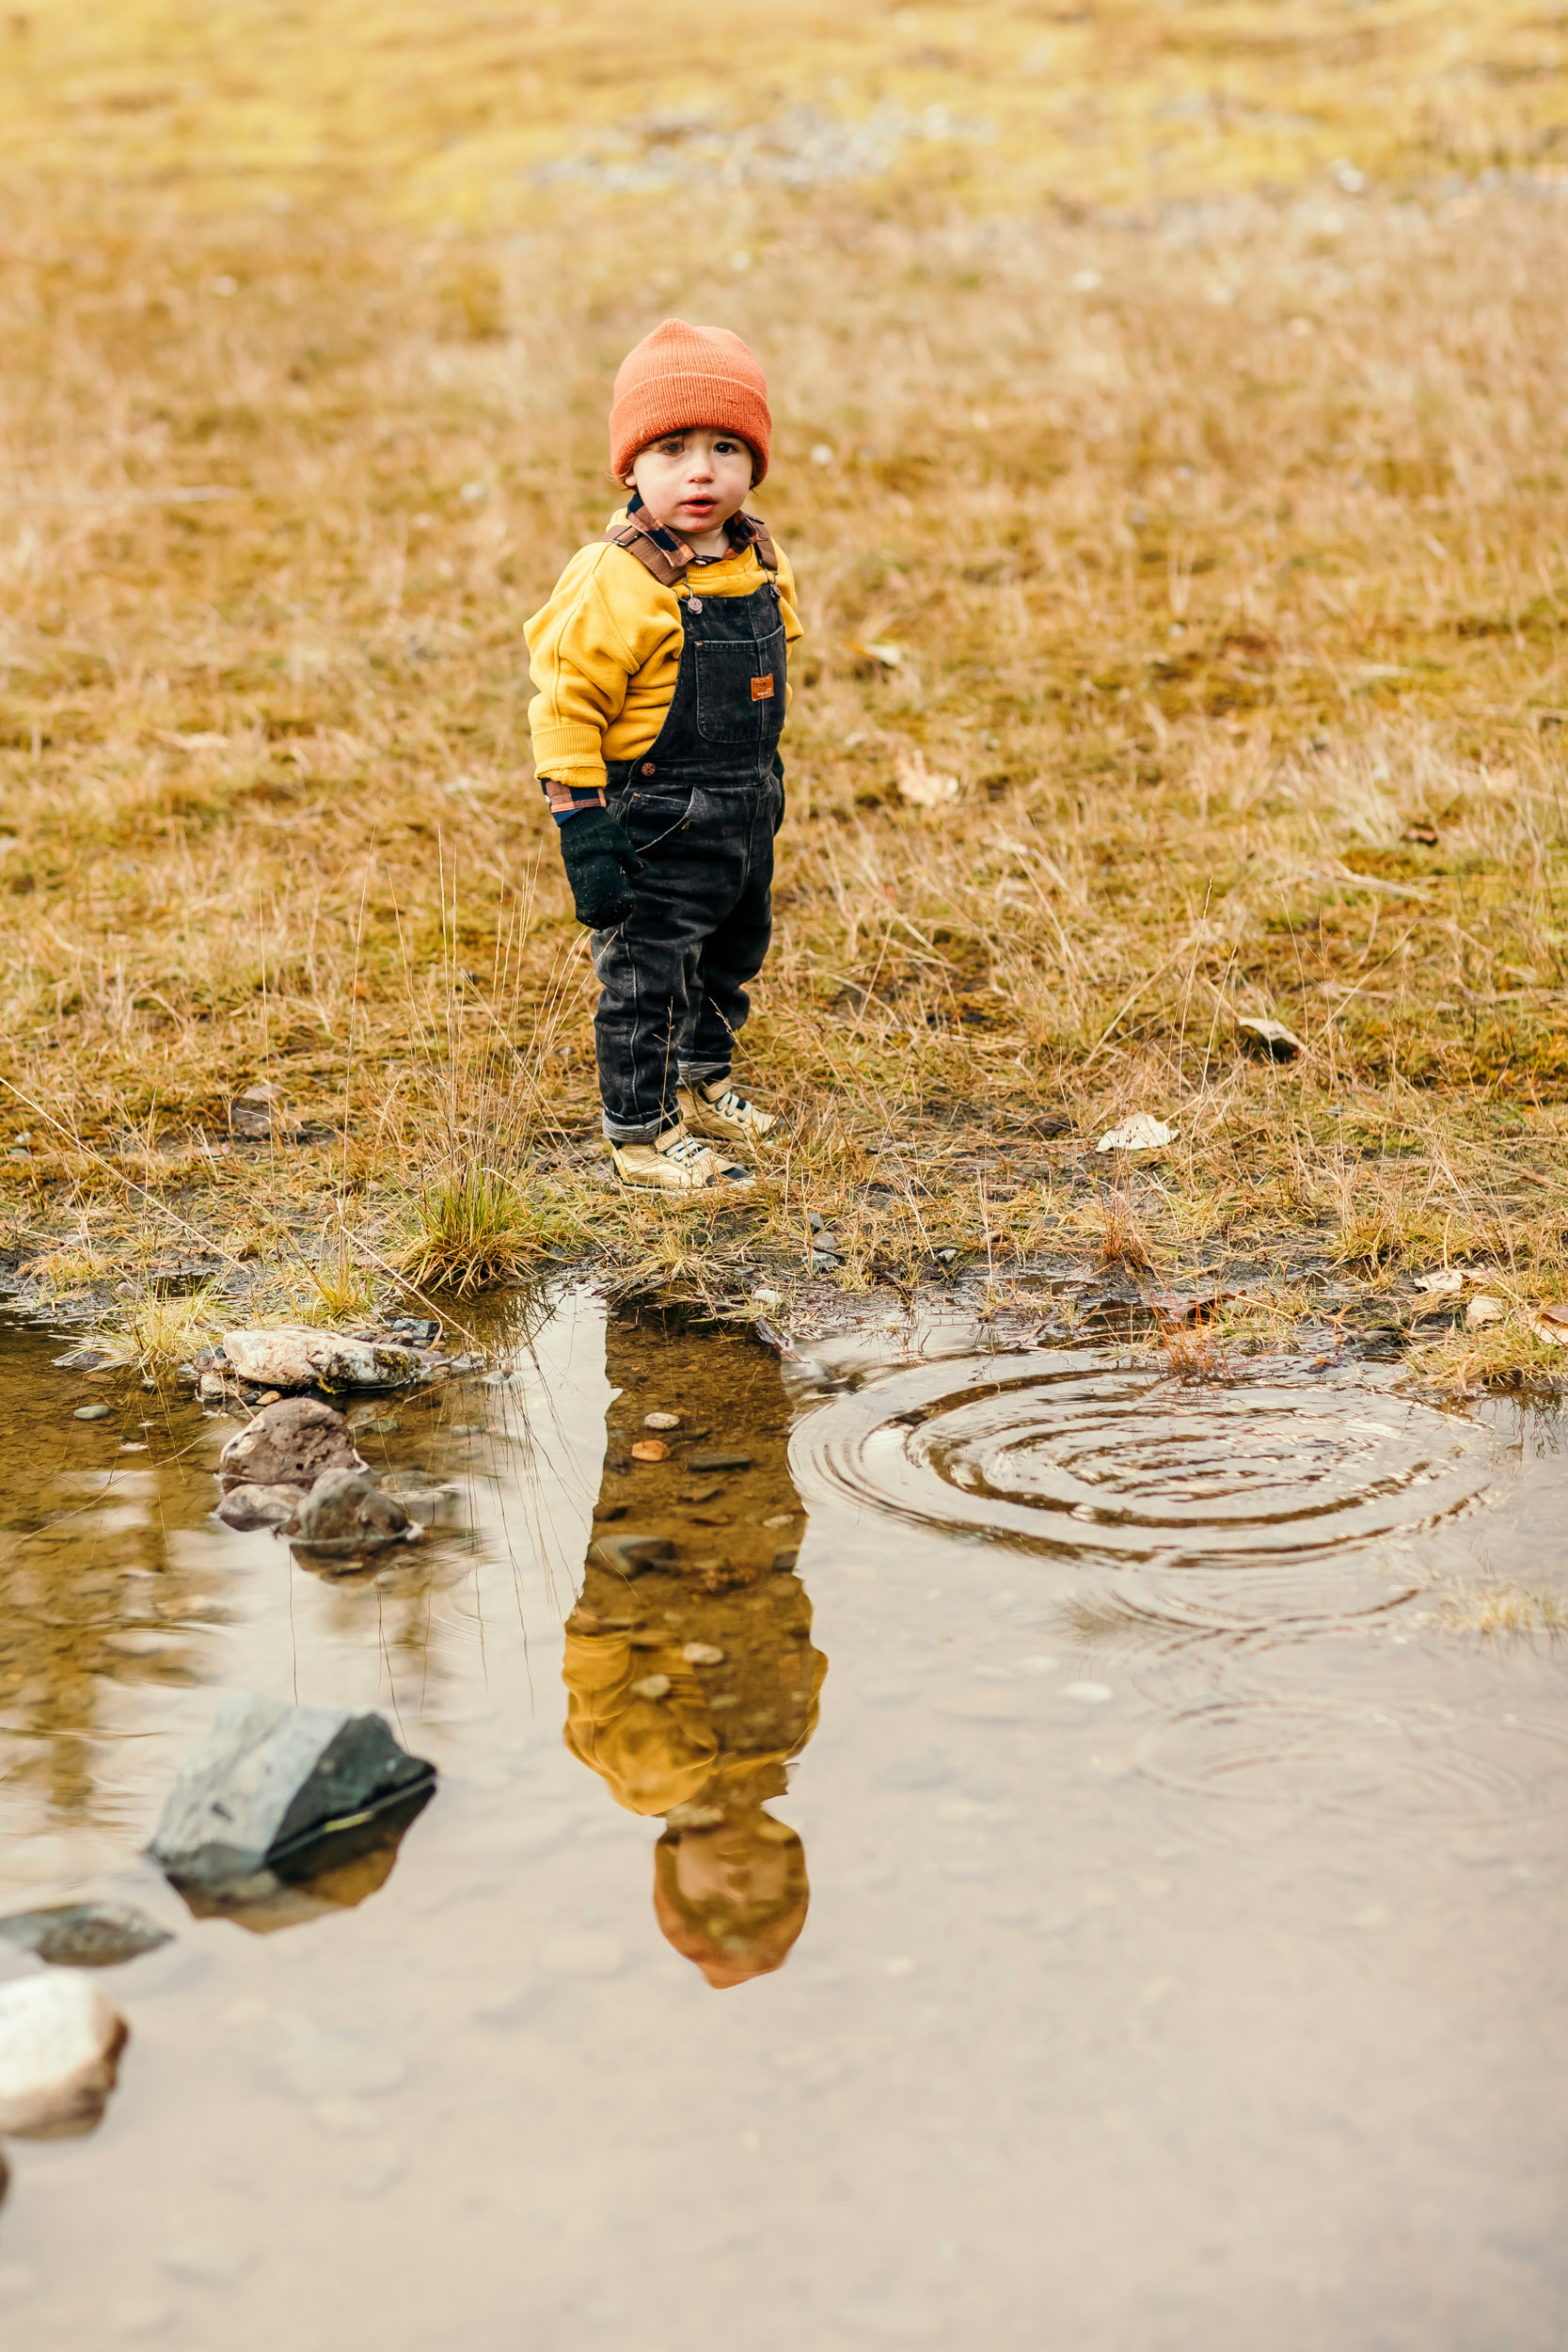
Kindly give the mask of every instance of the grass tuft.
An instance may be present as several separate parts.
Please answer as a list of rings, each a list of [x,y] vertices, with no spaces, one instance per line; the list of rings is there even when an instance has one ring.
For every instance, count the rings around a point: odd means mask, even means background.
[[[398,1258],[399,1270],[419,1289],[451,1291],[460,1295],[520,1281],[558,1236],[514,1180],[477,1164],[467,1169],[437,1177],[418,1197],[416,1234]]]

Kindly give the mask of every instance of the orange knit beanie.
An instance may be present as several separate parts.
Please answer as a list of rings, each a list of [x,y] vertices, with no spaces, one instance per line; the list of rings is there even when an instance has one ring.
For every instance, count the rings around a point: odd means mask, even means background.
[[[672,433],[696,429],[727,430],[748,442],[756,456],[755,479],[760,481],[768,471],[771,426],[764,371],[743,340],[726,329],[696,326],[673,318],[657,327],[626,357],[617,373],[610,421],[611,471],[622,480],[639,453],[654,441]]]

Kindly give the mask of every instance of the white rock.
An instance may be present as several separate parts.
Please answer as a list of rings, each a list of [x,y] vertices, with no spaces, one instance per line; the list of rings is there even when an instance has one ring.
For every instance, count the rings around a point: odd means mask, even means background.
[[[1100,1152],[1161,1150],[1176,1139],[1176,1130],[1164,1122],[1147,1114],[1138,1114],[1101,1135],[1096,1148]]]
[[[58,1970],[0,1985],[0,2134],[40,2137],[62,2137],[89,2130],[98,2122],[116,2080],[119,2056],[129,2033],[123,2018],[88,1976],[75,1970]]]
[[[272,1328],[237,1330],[224,1334],[223,1348],[231,1368],[239,1377],[263,1387],[281,1391],[306,1389],[321,1384],[374,1388],[401,1385],[420,1377],[426,1368],[423,1359],[412,1349],[353,1339],[307,1327],[279,1326]]]
[[[1108,1701],[1114,1696],[1110,1687],[1095,1681],[1075,1681],[1063,1686],[1062,1695],[1085,1704],[1101,1704]]]

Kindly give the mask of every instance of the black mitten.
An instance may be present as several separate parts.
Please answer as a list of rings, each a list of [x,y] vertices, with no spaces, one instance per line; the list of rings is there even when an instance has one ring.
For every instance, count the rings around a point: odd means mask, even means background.
[[[637,899],[627,879],[644,869],[624,828],[605,806],[589,805],[580,809],[559,827],[562,853],[578,920],[593,929],[606,929],[621,923],[632,912]]]

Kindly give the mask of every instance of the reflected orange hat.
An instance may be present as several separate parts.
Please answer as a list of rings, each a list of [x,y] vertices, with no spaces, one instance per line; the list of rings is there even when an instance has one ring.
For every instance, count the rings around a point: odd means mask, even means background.
[[[760,482],[768,471],[771,426],[765,374],[754,355],[738,336],[722,328],[699,326],[673,318],[662,323],[629,352],[616,373],[610,422],[611,472],[620,481],[641,450],[665,435],[695,429],[728,430],[750,444],[755,458],[755,479]]]

